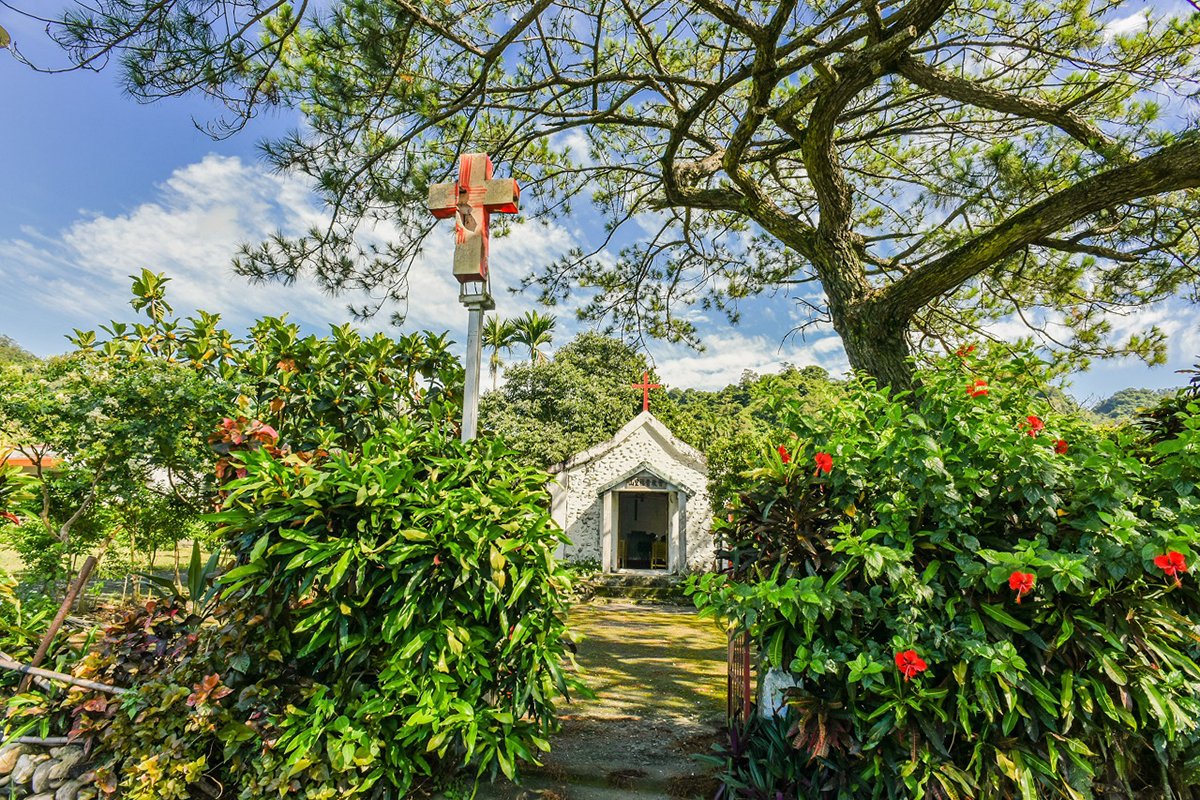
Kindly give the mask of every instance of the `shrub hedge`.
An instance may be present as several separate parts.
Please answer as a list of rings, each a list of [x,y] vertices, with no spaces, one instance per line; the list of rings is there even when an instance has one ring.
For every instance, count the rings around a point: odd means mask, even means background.
[[[240,478],[227,485],[225,508],[217,517],[239,564],[222,578],[226,607],[217,612],[215,624],[200,625],[173,608],[153,608],[115,627],[83,672],[91,677],[137,680],[139,692],[122,702],[86,697],[80,704],[80,732],[94,733],[105,761],[103,787],[127,800],[184,798],[203,785],[245,800],[292,795],[305,798],[403,797],[442,785],[465,764],[473,776],[516,775],[519,762],[534,760],[555,725],[554,704],[574,686],[565,673],[565,604],[570,582],[552,555],[563,536],[550,519],[542,472],[521,466],[501,444],[479,440],[465,447],[436,429],[400,422],[365,442],[361,451],[320,457],[281,453],[271,445],[232,452]],[[136,673],[121,673],[133,659]]]
[[[822,416],[805,415],[790,398],[779,398],[782,430],[728,491],[733,500],[718,525],[731,573],[692,578],[689,590],[703,613],[734,619],[751,631],[765,669],[784,670],[796,678],[782,735],[770,721],[753,723],[720,758],[732,796],[773,798],[1198,797],[1200,699],[1200,595],[1192,572],[1200,523],[1200,405],[1189,403],[1171,418],[1173,435],[1163,438],[1129,427],[1101,430],[1049,399],[1043,366],[1032,357],[986,359],[967,349],[921,373],[915,394],[893,394],[865,380],[852,381],[842,401]],[[789,745],[780,757],[780,734]]]

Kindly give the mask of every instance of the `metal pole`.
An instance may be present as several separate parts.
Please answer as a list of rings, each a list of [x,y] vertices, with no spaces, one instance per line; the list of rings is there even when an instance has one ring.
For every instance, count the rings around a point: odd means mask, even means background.
[[[482,329],[484,312],[496,308],[487,284],[477,285],[463,284],[459,299],[469,312],[466,352],[464,400],[462,427],[462,442],[476,438],[478,426],[478,409],[481,385],[482,349]],[[477,289],[479,293],[467,293]]]

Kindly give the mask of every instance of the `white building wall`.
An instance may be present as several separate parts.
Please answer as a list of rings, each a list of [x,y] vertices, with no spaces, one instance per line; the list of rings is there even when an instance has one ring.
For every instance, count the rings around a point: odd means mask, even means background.
[[[551,486],[554,515],[572,542],[563,553],[570,560],[600,560],[602,556],[601,537],[603,526],[602,489],[646,464],[687,493],[686,512],[686,571],[706,571],[712,569],[715,549],[711,529],[711,512],[707,490],[707,470],[702,458],[679,452],[682,443],[665,439],[651,424],[643,424],[609,450],[560,472]]]

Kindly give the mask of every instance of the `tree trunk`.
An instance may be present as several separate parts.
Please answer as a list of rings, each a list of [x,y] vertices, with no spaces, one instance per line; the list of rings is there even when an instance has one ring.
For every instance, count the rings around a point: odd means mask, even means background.
[[[869,284],[857,249],[847,233],[819,238],[815,244],[819,258],[813,261],[826,293],[831,320],[843,343],[851,368],[872,376],[880,387],[888,386],[897,391],[913,388],[913,367],[907,360],[911,354],[908,338],[908,321],[881,314],[873,301],[876,290]]]
[[[913,385],[913,372],[911,363],[907,360],[911,354],[906,327],[871,319],[869,313],[860,315],[859,324],[847,325],[843,328],[834,323],[840,334],[852,368],[872,376],[880,387],[889,386],[895,391],[911,389]]]
[[[130,561],[130,569],[136,572],[136,542],[135,533],[132,527],[128,529]],[[139,586],[140,582],[135,580],[133,584],[133,591],[135,602],[139,602],[140,592]]]

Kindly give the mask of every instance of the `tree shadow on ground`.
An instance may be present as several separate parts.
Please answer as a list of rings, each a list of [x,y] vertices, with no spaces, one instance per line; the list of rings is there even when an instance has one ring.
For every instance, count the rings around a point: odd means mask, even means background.
[[[597,717],[676,717],[691,721],[713,718],[723,713],[726,688],[726,635],[712,620],[700,620],[695,613],[612,606],[578,606],[570,613],[571,629],[582,635],[577,658],[585,680],[596,696],[564,709],[568,714]]]

